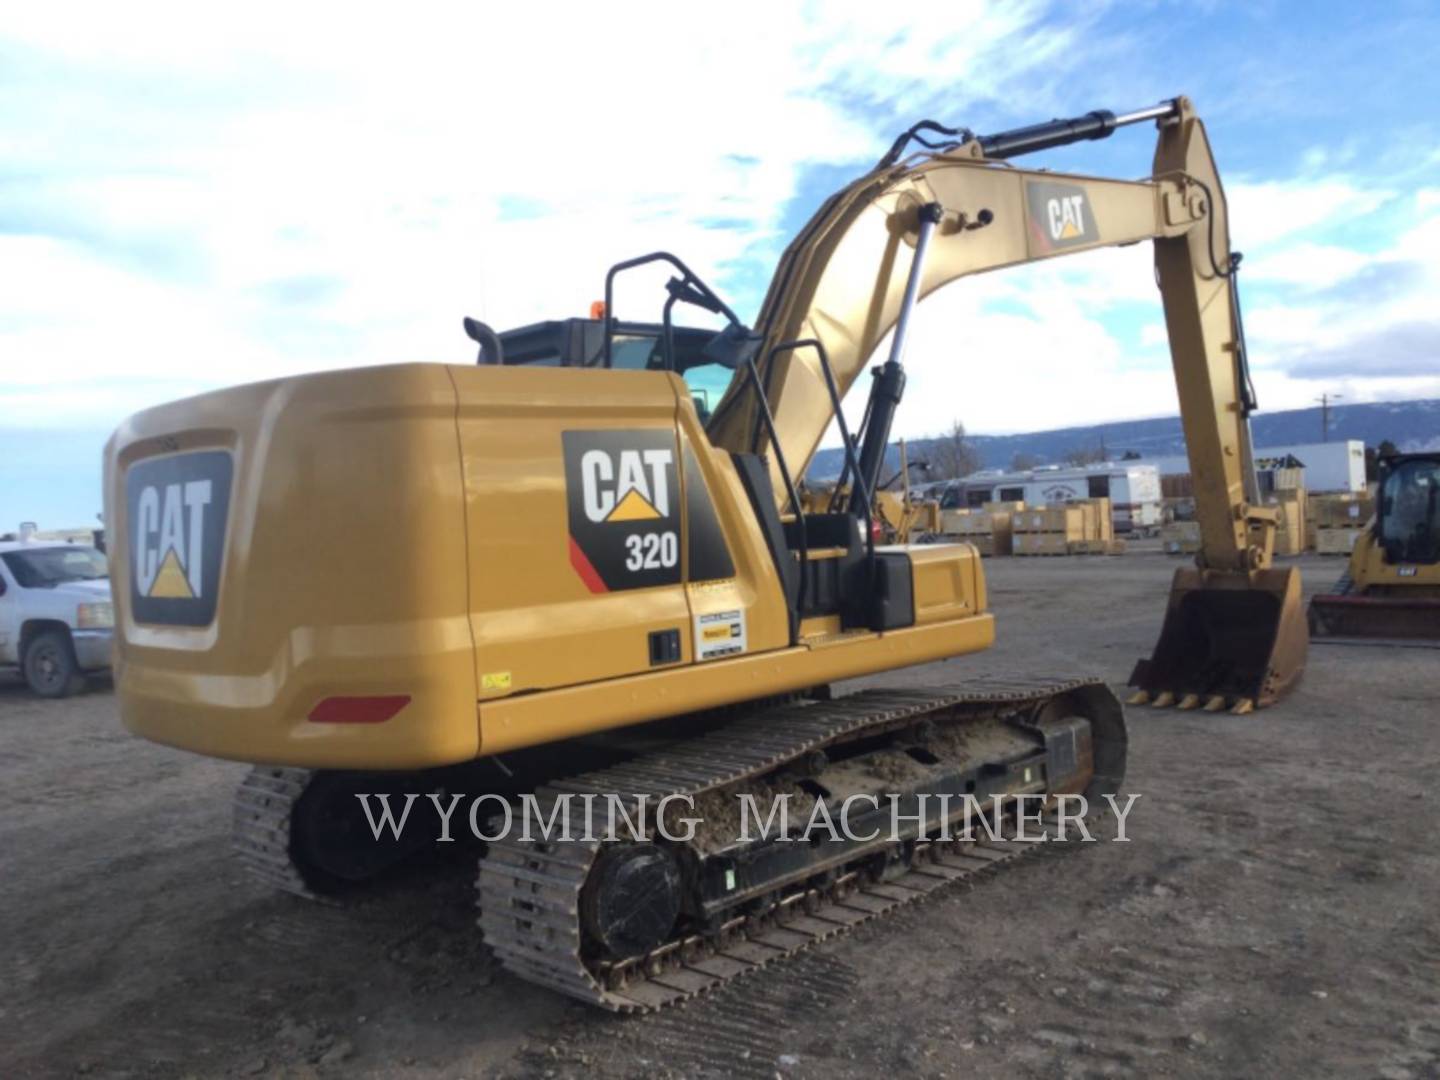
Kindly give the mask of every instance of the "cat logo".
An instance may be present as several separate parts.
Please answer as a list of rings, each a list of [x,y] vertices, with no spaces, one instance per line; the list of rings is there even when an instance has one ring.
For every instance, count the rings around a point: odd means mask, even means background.
[[[569,526],[569,563],[586,587],[594,593],[677,584],[681,581],[679,484],[676,465],[676,437],[672,428],[562,432]]]
[[[1027,198],[1031,236],[1037,253],[1042,254],[1083,243],[1093,243],[1099,239],[1099,233],[1084,188],[1077,185],[1045,181],[1027,181]]]
[[[207,451],[142,461],[131,467],[127,475],[127,525],[132,608],[137,622],[203,626],[213,621],[233,468],[230,455],[223,451]]]
[[[1050,236],[1055,241],[1080,238],[1083,234],[1085,210],[1084,196],[1079,194],[1058,198],[1053,198],[1047,201],[1047,214]]]
[[[586,518],[593,523],[648,521],[660,520],[669,516],[670,475],[673,471],[674,458],[672,448],[666,447],[646,449],[622,449],[615,455],[604,449],[589,449],[582,454],[580,462]]]
[[[142,488],[139,498],[137,520],[133,523],[135,560],[139,591],[145,598],[194,599],[202,595],[203,585],[200,572],[203,561],[204,515],[214,495],[211,480],[195,480],[184,484],[172,483],[161,488],[152,485]]]

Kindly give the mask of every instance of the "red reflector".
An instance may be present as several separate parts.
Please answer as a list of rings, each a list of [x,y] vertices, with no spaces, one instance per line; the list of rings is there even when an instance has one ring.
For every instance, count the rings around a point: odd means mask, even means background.
[[[324,699],[314,706],[308,715],[308,721],[319,723],[335,723],[368,724],[385,722],[396,714],[411,700],[409,695],[362,696],[331,697]]]

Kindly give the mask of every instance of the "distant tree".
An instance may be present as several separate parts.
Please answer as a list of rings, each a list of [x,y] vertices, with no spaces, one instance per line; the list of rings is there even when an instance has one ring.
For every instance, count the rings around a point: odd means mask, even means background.
[[[1141,460],[1142,456],[1139,452],[1132,450],[1126,450],[1120,460],[1128,461],[1137,460]]]
[[[1377,448],[1377,454],[1382,457],[1392,455],[1398,453],[1398,449],[1394,443],[1388,439],[1384,439],[1379,444]]]
[[[958,419],[953,422],[948,430],[932,439],[928,448],[928,457],[932,477],[941,480],[955,479],[970,475],[983,467],[979,453],[968,438],[964,424]]]
[[[1033,454],[1018,452],[1012,456],[1010,467],[1012,471],[1021,472],[1035,469],[1040,463],[1040,459]]]
[[[1074,448],[1066,452],[1064,459],[1065,463],[1074,466],[1081,466],[1103,462],[1107,460],[1107,454],[1103,447],[1098,446],[1090,448]]]

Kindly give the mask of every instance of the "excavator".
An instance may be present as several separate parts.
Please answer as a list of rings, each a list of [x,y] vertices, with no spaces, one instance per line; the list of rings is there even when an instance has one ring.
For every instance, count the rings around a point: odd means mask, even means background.
[[[1440,642],[1440,453],[1387,454],[1377,461],[1379,495],[1375,513],[1353,548],[1346,570],[1330,592],[1312,597],[1309,615],[1313,637],[1337,642],[1391,640],[1413,643]]]
[[[1157,647],[1132,673],[1133,703],[1242,713],[1277,702],[1300,678],[1308,642],[1296,570],[1272,567],[1276,512],[1262,505],[1251,458],[1249,388],[1224,197],[1202,123],[1185,97],[1123,114],[1102,111],[986,136],[925,120],[902,135],[875,167],[827,199],[784,252],[753,329],[674,254],[658,252],[612,266],[591,318],[558,319],[502,333],[469,319],[481,362],[469,366],[416,363],[309,374],[226,389],[149,409],[126,420],[106,444],[105,479],[117,626],[117,690],[124,724],[145,739],[255,766],[236,794],[234,847],[257,876],[301,896],[340,895],[447,839],[440,826],[378,829],[370,815],[381,795],[416,812],[468,795],[471,831],[484,841],[478,876],[480,924],[493,953],[515,974],[606,1009],[641,1012],[688,999],[1009,858],[1026,796],[1050,808],[1082,794],[1093,808],[1120,791],[1128,753],[1123,705],[1104,681],[1087,676],[994,673],[948,685],[831,693],[833,683],[986,650],[997,633],[979,556],[969,544],[889,545],[877,542],[873,500],[903,389],[906,336],[921,298],[967,275],[1110,246],[1152,241],[1203,535],[1197,567],[1176,573]],[[1158,130],[1151,176],[1134,182],[1019,168],[1013,159],[1147,122]],[[784,794],[814,814],[853,799],[904,809],[896,827],[797,844],[792,822],[736,829],[735,806]],[[842,505],[807,513],[796,487],[831,422],[841,426],[851,491]],[[656,264],[671,273],[657,322],[623,321],[613,301],[619,275]],[[548,823],[578,803],[576,834],[493,826],[516,798]],[[674,796],[693,801],[705,823],[686,838],[643,814]],[[840,404],[888,339],[859,429],[848,432]],[[987,803],[997,807],[996,835],[953,835]],[[642,822],[627,835],[594,827],[617,810]],[[697,307],[719,330],[677,324],[682,307]]]

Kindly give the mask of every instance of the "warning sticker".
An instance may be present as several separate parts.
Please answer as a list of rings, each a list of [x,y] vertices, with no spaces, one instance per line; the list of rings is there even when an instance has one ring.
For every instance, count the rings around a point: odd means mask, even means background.
[[[746,636],[744,612],[740,610],[699,614],[695,618],[695,646],[694,651],[697,662],[742,653],[746,650]]]

